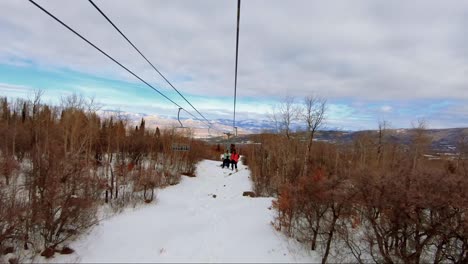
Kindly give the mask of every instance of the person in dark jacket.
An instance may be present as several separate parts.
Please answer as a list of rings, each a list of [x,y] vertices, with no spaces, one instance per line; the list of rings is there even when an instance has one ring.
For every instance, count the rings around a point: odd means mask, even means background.
[[[230,162],[230,156],[231,156],[228,151],[227,149],[225,152],[226,153],[224,153],[222,158],[223,160],[222,168],[226,167],[229,168]]]
[[[232,152],[236,151],[236,149],[235,144],[231,144],[230,147],[230,153],[234,153]]]
[[[239,154],[234,150],[231,154],[231,170],[233,170],[235,166],[236,169],[236,173],[238,170],[237,165],[239,158]]]

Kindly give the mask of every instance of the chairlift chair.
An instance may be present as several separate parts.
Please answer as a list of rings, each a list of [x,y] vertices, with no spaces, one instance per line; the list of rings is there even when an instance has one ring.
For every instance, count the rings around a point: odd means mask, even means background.
[[[227,137],[225,144],[225,149],[230,151],[231,153],[233,145],[235,150],[235,144],[233,142],[234,140],[237,136],[237,127],[234,127],[234,129],[233,133],[229,132],[224,132],[224,133]]]
[[[174,126],[173,133],[175,140],[173,140],[172,149],[173,151],[178,152],[185,152],[190,151],[191,136],[191,132],[189,127],[184,127],[180,120],[180,111],[183,109],[179,107],[178,114],[177,118],[180,125],[181,126],[175,127]],[[189,138],[189,142],[188,145],[186,140],[182,140],[185,138]]]

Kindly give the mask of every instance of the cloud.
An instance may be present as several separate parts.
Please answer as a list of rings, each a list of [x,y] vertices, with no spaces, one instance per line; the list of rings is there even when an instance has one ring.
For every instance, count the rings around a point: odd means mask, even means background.
[[[453,92],[468,99],[468,93],[459,94],[460,89],[468,84],[465,73],[468,69],[467,60],[459,56],[466,39],[462,37],[468,4],[464,1],[391,1],[355,1],[348,3],[333,1],[324,2],[264,0],[242,2],[239,69],[239,91],[241,96],[274,96],[286,89],[292,94],[305,95],[313,91],[320,91],[328,97],[353,97],[378,99],[455,97]],[[189,4],[185,1],[140,1],[136,4],[128,1],[99,1],[99,5],[155,64],[186,92],[191,94],[232,96],[235,31],[235,2],[206,0]],[[26,1],[1,1],[1,32],[5,37],[0,53],[18,57],[28,58],[40,63],[100,74],[105,74],[129,80],[133,79],[85,43],[64,29]],[[108,23],[85,1],[73,3],[38,1],[108,52],[152,80],[160,80]]]
[[[468,53],[466,47],[468,37],[464,33],[468,18],[468,1],[421,0],[407,1],[360,0],[354,1],[258,0],[242,2],[240,36],[238,98],[278,98],[287,94],[301,97],[315,93],[334,101],[345,101],[349,109],[335,111],[331,123],[352,124],[356,117],[350,113],[356,113],[363,123],[378,119],[382,113],[389,114],[403,111],[385,102],[448,100],[461,100],[468,103]],[[182,93],[200,98],[195,106],[224,116],[228,114],[232,106],[224,102],[232,100],[234,79],[236,1],[201,0],[195,1],[178,0],[166,1],[103,1],[96,2],[118,26]],[[27,1],[0,0],[0,32],[2,39],[0,50],[0,63],[24,67],[30,65],[51,70],[64,69],[134,83],[138,81],[43,13]],[[131,69],[153,84],[170,89],[87,1],[37,1],[42,5]],[[247,117],[266,114],[268,103],[255,104],[248,100],[237,109]],[[365,110],[351,106],[359,101],[380,106]],[[412,117],[406,112],[405,121]]]
[[[381,107],[380,110],[381,112],[388,113],[392,111],[393,109],[391,106],[385,105]]]
[[[15,98],[30,99],[34,98],[35,94],[36,91],[40,90],[35,88],[27,85],[20,85],[4,83],[0,83],[0,89],[1,93],[0,97]],[[56,103],[55,96],[52,96],[44,94],[41,98],[47,102]]]
[[[21,95],[25,93],[28,93],[34,90],[30,87],[22,85],[16,85],[5,83],[0,83],[0,89],[3,91],[1,92],[10,93],[15,96],[17,95]]]

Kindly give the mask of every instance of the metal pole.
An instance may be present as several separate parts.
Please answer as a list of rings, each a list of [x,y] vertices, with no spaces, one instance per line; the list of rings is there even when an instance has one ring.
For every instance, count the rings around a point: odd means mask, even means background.
[[[179,107],[178,114],[177,119],[178,117],[178,121],[179,123],[181,128],[183,128],[183,126],[180,120],[180,111],[184,108]]]

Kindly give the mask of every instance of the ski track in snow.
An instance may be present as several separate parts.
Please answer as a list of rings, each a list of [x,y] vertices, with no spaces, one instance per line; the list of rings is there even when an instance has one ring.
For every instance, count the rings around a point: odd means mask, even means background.
[[[278,262],[320,262],[320,258],[300,244],[276,231],[271,224],[274,217],[274,211],[269,209],[273,198],[253,198],[241,196],[243,192],[251,190],[250,172],[247,167],[239,163],[239,172],[229,175],[231,170],[219,168],[220,161],[204,160],[198,164],[196,177],[192,178],[184,176],[179,184],[158,190],[156,203],[133,210],[129,210],[105,220],[70,245],[76,252],[70,255],[57,255],[48,261],[41,257],[35,261],[60,263],[69,262],[121,262],[166,262],[263,262],[267,263]]]

